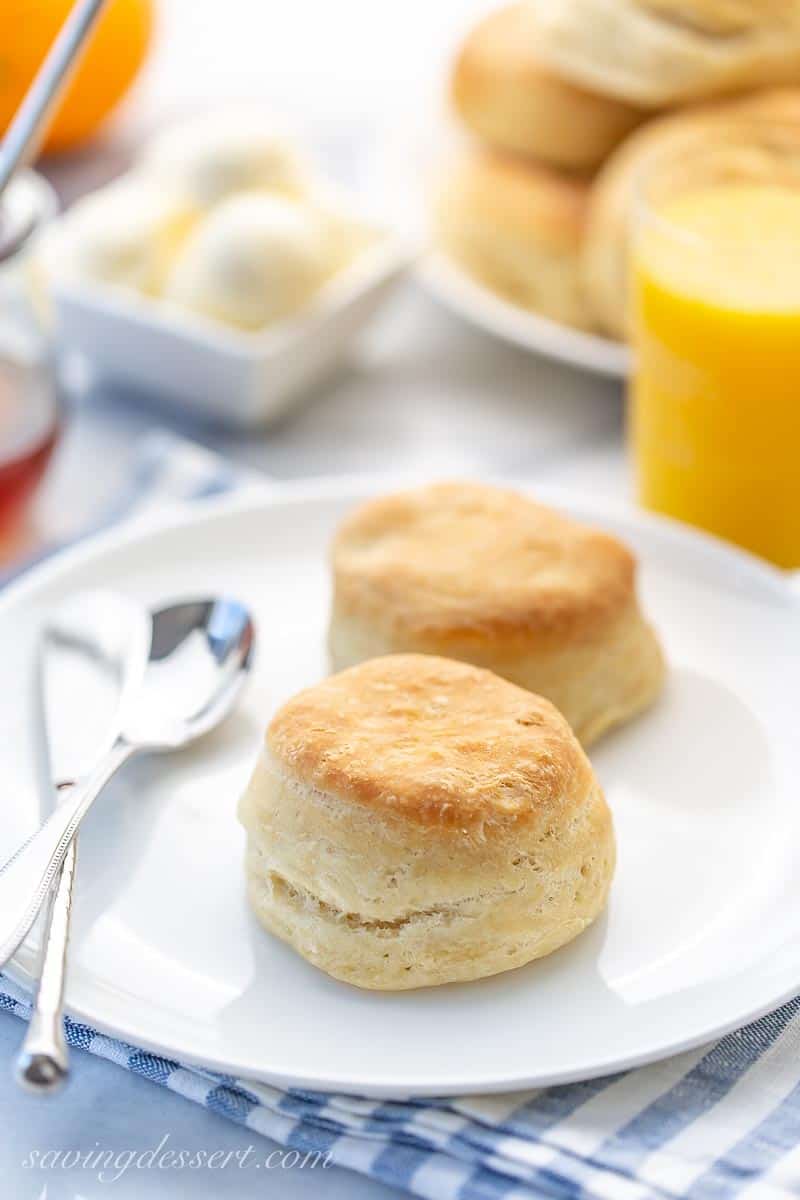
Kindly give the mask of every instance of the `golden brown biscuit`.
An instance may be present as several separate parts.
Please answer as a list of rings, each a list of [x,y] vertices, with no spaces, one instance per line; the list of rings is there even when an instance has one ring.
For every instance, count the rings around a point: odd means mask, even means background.
[[[625,0],[526,0],[530,20],[537,29],[537,54],[543,64],[574,83],[642,107],[659,108],[756,87],[800,80],[800,0]]]
[[[586,90],[543,68],[536,56],[537,26],[527,3],[517,3],[491,13],[472,30],[464,42],[454,66],[451,87],[454,106],[469,128],[489,145],[504,151],[533,156],[559,168],[582,169],[596,167],[642,118],[642,111],[624,102]]]
[[[615,337],[624,338],[627,332],[628,256],[638,182],[645,178],[649,164],[707,136],[710,146],[723,126],[735,129],[737,123],[753,119],[774,119],[798,130],[798,143],[800,147],[800,89],[766,89],[737,98],[683,110],[654,120],[635,132],[611,157],[596,177],[589,200],[585,236],[581,256],[583,292],[598,326]]]
[[[483,666],[554,702],[585,745],[648,705],[660,689],[664,668],[658,641],[640,613],[635,588],[635,562],[630,552],[614,538],[573,521],[515,492],[473,483],[440,483],[370,501],[358,508],[341,526],[333,544],[334,597],[329,639],[332,666],[336,670],[379,655],[406,651],[443,655]]]
[[[536,163],[489,151],[476,150],[461,157],[440,184],[435,202],[435,226],[441,248],[484,284],[516,304],[539,312],[555,320],[583,328],[590,323],[582,292],[579,263],[588,197],[588,182]]]
[[[311,962],[337,978],[366,988],[401,989],[474,979],[504,971],[550,953],[585,929],[604,907],[614,867],[615,847],[611,818],[592,768],[564,720],[551,704],[481,669],[437,657],[397,655],[359,665],[298,694],[278,712],[267,731],[266,745],[241,804],[240,817],[249,835],[246,865],[249,900],[259,920]]]
[[[767,21],[777,22],[793,8],[790,0],[746,0],[636,0],[640,7],[673,21],[705,33],[731,36],[755,31]]]

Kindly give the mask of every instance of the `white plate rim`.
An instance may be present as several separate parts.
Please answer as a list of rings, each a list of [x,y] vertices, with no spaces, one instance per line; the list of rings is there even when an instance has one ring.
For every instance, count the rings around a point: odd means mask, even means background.
[[[477,327],[504,341],[533,353],[578,369],[612,379],[626,379],[630,371],[631,353],[628,347],[605,337],[562,324],[534,311],[514,304],[478,281],[443,252],[431,251],[417,269],[417,277],[429,293],[448,310]]]
[[[111,1025],[92,1009],[68,1006],[69,1015],[103,1033],[155,1054],[236,1078],[260,1080],[275,1086],[391,1098],[500,1093],[565,1084],[627,1070],[688,1051],[727,1034],[778,1008],[800,991],[800,977],[791,979],[759,1003],[726,1019],[713,1022],[685,1037],[676,1037],[629,1056],[599,1054],[591,1069],[583,1067],[490,1078],[465,1075],[446,1080],[424,1079],[417,1084],[399,1086],[390,1079],[362,1083],[317,1075],[298,1075],[286,1070],[263,1070],[249,1062],[197,1055],[190,1045],[167,1044],[151,1036],[141,1024]],[[0,597],[0,624],[5,620],[7,610],[74,567],[82,566],[109,551],[119,551],[158,535],[198,524],[211,524],[257,508],[306,503],[345,496],[358,500],[379,491],[423,482],[418,476],[336,476],[266,487],[260,490],[200,501],[168,514],[129,522],[62,551],[7,586]],[[800,615],[800,597],[791,576],[739,548],[673,520],[585,496],[578,492],[516,481],[490,480],[533,492],[548,503],[593,512],[601,527],[604,519],[642,530],[665,546],[699,556],[714,569],[734,573],[761,592],[792,605]],[[2,971],[22,988],[31,989],[31,975],[13,958]]]

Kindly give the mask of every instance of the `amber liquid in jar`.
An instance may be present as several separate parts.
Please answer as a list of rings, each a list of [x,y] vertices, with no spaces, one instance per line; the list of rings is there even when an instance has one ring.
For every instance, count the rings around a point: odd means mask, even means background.
[[[39,365],[31,366],[0,356],[0,557],[11,541],[16,540],[30,502],[49,461],[58,436],[58,410],[49,373]]]

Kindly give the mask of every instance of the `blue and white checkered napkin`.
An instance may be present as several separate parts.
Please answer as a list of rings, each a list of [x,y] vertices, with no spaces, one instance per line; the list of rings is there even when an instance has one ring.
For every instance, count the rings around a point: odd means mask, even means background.
[[[432,1200],[531,1200],[536,1197],[630,1200],[685,1198],[693,1200],[772,1200],[800,1196],[800,1002],[798,998],[761,1020],[708,1046],[645,1068],[592,1081],[521,1094],[428,1101],[384,1102],[295,1090],[286,1091],[189,1067],[134,1048],[67,1018],[67,1040],[297,1151],[327,1153],[330,1160]],[[161,438],[147,445],[127,501],[127,508],[201,497],[251,482],[212,454],[175,439]],[[27,995],[0,975],[0,1008],[27,1020],[31,1009]]]

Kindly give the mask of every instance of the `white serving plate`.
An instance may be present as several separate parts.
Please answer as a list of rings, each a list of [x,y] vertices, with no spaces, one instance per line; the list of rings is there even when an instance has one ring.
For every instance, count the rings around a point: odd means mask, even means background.
[[[261,426],[285,413],[302,394],[330,374],[409,269],[415,253],[409,243],[386,231],[380,241],[326,285],[305,314],[260,333],[241,332],[145,299],[121,288],[63,280],[52,282],[57,341],[65,353],[82,357],[96,377],[155,395],[194,414],[228,426],[250,428]]]
[[[626,378],[630,369],[630,349],[624,344],[562,324],[512,303],[481,283],[443,253],[431,251],[421,263],[418,274],[424,286],[441,304],[460,317],[488,333],[531,352],[595,374],[622,379]]]
[[[254,677],[240,709],[216,735],[180,755],[132,763],[92,813],[82,836],[77,918],[67,987],[71,1014],[136,1044],[178,1059],[273,1083],[382,1096],[489,1092],[589,1078],[690,1048],[740,1025],[800,990],[800,754],[796,703],[800,680],[800,601],[779,571],[682,526],[539,489],[536,494],[623,537],[641,557],[644,602],[663,638],[671,668],[666,693],[648,714],[601,742],[591,754],[615,816],[620,859],[607,915],[577,941],[541,962],[482,982],[395,994],[362,992],[324,976],[262,930],[246,910],[242,874],[243,835],[234,812],[271,713],[287,696],[326,672],[324,641],[329,598],[326,557],[332,531],[351,506],[393,481],[299,485],[265,496],[214,502],[163,524],[107,534],[34,570],[0,597],[0,647],[6,684],[0,696],[0,761],[6,798],[0,852],[5,857],[37,823],[42,781],[35,681],[35,640],[45,614],[65,593],[89,586],[117,587],[148,602],[218,590],[236,594],[256,612],[260,639]],[[36,947],[22,948],[10,971],[29,985]]]

